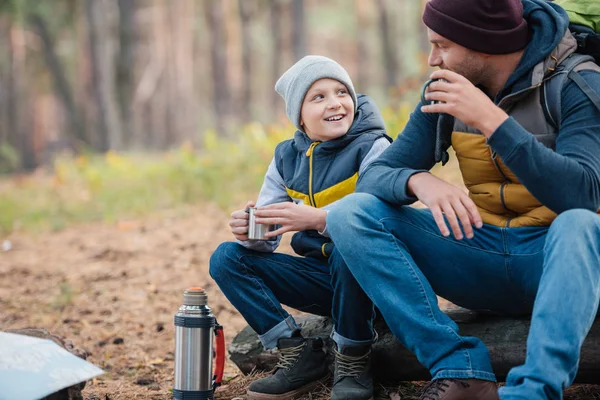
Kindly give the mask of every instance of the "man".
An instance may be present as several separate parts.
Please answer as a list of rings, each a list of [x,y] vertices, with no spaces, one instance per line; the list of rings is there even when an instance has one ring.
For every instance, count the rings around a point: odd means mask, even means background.
[[[346,197],[327,216],[328,230],[352,274],[382,314],[394,334],[430,370],[433,380],[425,389],[421,399],[558,399],[575,378],[581,347],[597,312],[600,294],[600,217],[595,213],[600,205],[600,112],[574,81],[567,79],[560,94],[561,116],[558,131],[548,121],[540,100],[541,80],[555,72],[577,46],[568,30],[568,16],[558,5],[538,0],[430,0],[423,15],[432,47],[429,65],[441,68],[430,77],[441,80],[430,84],[426,99],[437,103],[417,106],[401,136],[360,177],[355,194]],[[509,315],[532,314],[525,364],[510,370],[505,387],[497,391],[488,352],[479,338],[459,336],[457,325],[437,307],[436,293],[463,307]],[[436,144],[448,116],[454,117],[449,144],[454,148],[469,195],[427,172],[436,163]],[[600,69],[590,62],[578,73],[594,92],[600,93]],[[406,206],[419,199],[428,209],[417,209]]]

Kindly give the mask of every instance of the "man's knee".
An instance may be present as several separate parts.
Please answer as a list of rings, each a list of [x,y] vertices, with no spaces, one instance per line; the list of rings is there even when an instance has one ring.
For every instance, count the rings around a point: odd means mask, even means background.
[[[550,231],[558,231],[562,234],[575,235],[595,235],[600,234],[600,216],[594,212],[584,209],[571,209],[559,214],[551,226]],[[599,238],[595,237],[595,241]]]
[[[372,209],[374,205],[381,202],[381,200],[371,194],[363,193],[354,193],[345,197],[338,202],[335,207],[328,212],[327,219],[327,227],[330,232],[342,232],[345,230],[359,219],[365,210]]]
[[[600,216],[591,211],[582,209],[573,209],[561,213],[553,222],[549,230],[545,245],[545,251],[550,254],[561,255],[561,259],[565,260],[564,265],[568,266],[571,270],[577,266],[584,267],[588,265],[594,265],[595,269],[599,267],[597,260],[600,256]],[[592,261],[588,263],[571,263],[568,255],[582,259]]]
[[[210,257],[209,266],[209,274],[217,282],[227,276],[229,271],[234,267],[234,261],[242,246],[240,244],[233,242],[225,242],[220,244]]]

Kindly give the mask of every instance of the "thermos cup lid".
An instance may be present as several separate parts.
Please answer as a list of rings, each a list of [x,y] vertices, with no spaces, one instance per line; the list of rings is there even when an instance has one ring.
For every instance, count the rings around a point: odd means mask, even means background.
[[[192,287],[185,290],[183,297],[184,297],[183,302],[184,305],[194,306],[198,306],[207,305],[207,296],[205,292],[202,288],[198,287]]]

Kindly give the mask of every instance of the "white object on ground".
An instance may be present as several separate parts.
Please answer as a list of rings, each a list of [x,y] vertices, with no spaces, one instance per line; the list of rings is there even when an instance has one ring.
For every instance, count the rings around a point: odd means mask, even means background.
[[[65,388],[90,379],[104,373],[102,369],[70,353],[51,340],[37,338],[23,335],[0,332],[0,389],[0,400],[30,400],[39,399]]]
[[[12,248],[12,244],[10,240],[4,240],[2,244],[2,250],[5,252],[7,252],[11,250]]]

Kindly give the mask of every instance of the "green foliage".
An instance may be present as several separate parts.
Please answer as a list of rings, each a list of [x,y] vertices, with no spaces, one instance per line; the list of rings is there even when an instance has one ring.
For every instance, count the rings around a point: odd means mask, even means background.
[[[19,156],[17,152],[13,147],[6,143],[0,143],[0,173],[6,173],[11,172],[17,170],[20,164]]]
[[[187,144],[165,154],[119,154],[112,152],[102,155],[85,154],[75,158],[63,157],[55,160],[52,172],[43,176],[37,174],[31,177],[0,181],[0,233],[6,234],[16,230],[57,230],[73,223],[100,220],[111,222],[121,219],[138,218],[158,210],[200,204],[207,201],[215,203],[223,208],[242,207],[247,200],[255,199],[277,143],[292,137],[294,129],[291,125],[267,127],[256,123],[245,126],[236,141],[222,140],[213,130],[205,133],[201,152]],[[397,110],[383,110],[390,135],[394,137],[401,131],[408,118],[408,108],[401,107]]]

